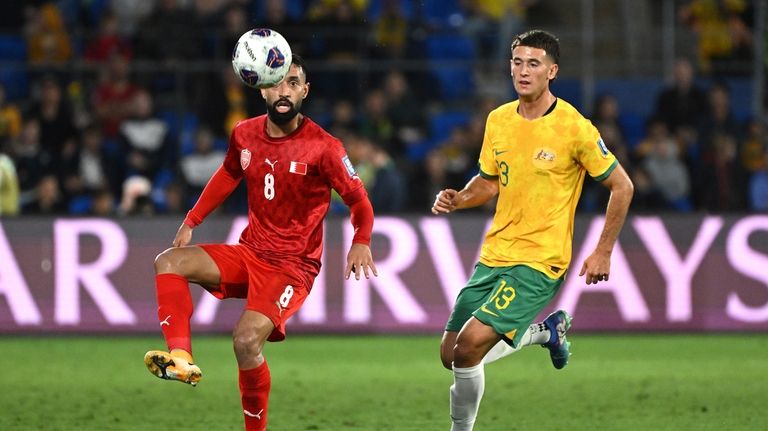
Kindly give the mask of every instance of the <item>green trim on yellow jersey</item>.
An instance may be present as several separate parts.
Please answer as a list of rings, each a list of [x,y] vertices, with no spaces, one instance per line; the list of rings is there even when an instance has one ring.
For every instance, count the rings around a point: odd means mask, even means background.
[[[594,177],[594,180],[600,182],[607,178],[613,171],[618,165],[618,160],[614,160],[614,161],[608,169],[604,173],[597,177]]]
[[[498,179],[498,175],[494,175],[488,174],[484,172],[481,170],[479,170],[479,175],[483,178],[487,180],[494,180]]]

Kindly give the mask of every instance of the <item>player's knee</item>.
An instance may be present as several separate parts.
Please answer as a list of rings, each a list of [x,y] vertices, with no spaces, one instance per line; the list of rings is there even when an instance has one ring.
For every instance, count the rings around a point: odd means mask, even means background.
[[[164,251],[156,256],[154,263],[155,272],[156,274],[171,273],[178,273],[179,267],[178,249],[174,248],[169,248]]]
[[[246,360],[251,360],[259,356],[261,353],[264,340],[258,335],[260,331],[254,331],[253,328],[246,328],[244,329],[236,327],[233,333],[233,345],[236,356],[239,361]]]
[[[476,365],[478,363],[482,360],[482,356],[480,348],[472,343],[460,338],[457,342],[453,350],[453,364],[459,367],[464,367]]]

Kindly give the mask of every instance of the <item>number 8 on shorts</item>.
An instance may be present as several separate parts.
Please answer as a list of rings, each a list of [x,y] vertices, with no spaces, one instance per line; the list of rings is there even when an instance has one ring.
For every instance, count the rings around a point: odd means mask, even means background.
[[[279,301],[281,307],[286,308],[288,307],[288,304],[294,292],[294,289],[292,285],[287,285],[282,295],[280,296]]]

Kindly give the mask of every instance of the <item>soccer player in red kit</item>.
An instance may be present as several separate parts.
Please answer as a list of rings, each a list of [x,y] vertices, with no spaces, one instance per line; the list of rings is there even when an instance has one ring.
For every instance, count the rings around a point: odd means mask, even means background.
[[[266,428],[270,385],[270,372],[262,351],[265,342],[284,340],[286,320],[298,310],[308,294],[321,265],[323,221],[329,209],[331,189],[335,189],[349,207],[355,234],[347,257],[345,278],[377,275],[369,246],[373,222],[373,210],[362,182],[356,174],[341,143],[299,111],[309,91],[305,65],[299,56],[294,55],[288,74],[279,85],[260,91],[266,102],[267,114],[240,122],[232,132],[226,157],[179,228],[171,247],[158,255],[155,261],[158,318],[169,351],[148,351],[144,359],[149,372],[161,378],[196,385],[202,377],[201,369],[193,362],[189,321],[193,307],[188,283],[198,283],[217,298],[246,298],[245,308],[233,331],[234,349],[239,369],[239,384],[246,430],[262,430]],[[193,230],[234,191],[241,180],[245,180],[248,194],[248,224],[236,245],[208,244],[189,246]]]

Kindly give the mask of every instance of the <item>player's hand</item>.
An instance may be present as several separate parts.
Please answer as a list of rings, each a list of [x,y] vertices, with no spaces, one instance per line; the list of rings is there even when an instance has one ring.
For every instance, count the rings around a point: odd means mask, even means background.
[[[458,191],[451,189],[444,189],[437,193],[433,206],[431,210],[433,214],[447,214],[455,210],[456,208],[455,200],[458,195]]]
[[[187,245],[191,242],[193,229],[183,222],[177,231],[177,232],[172,244],[173,247],[182,247]]]
[[[596,284],[601,281],[608,281],[610,273],[610,253],[594,251],[584,262],[579,274],[581,276],[586,274],[586,278],[585,280],[586,284]]]
[[[366,279],[370,278],[371,272],[374,276],[378,276],[377,270],[373,261],[369,245],[353,243],[348,253],[346,267],[344,272],[345,276],[345,279],[349,279],[350,275],[354,272],[356,280],[360,280],[361,274],[364,274]]]

